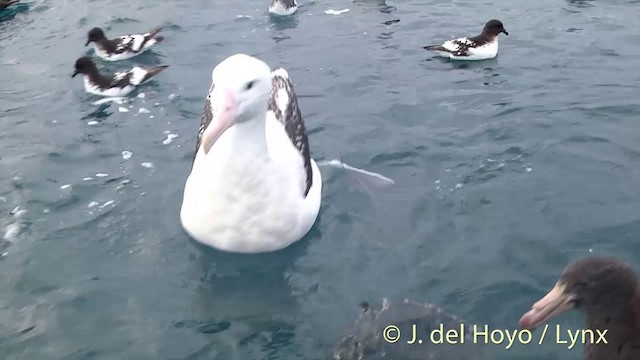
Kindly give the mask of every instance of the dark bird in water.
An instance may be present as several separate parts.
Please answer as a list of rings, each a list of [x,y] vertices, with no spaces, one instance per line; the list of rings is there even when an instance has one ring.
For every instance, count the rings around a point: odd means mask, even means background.
[[[520,320],[520,328],[532,330],[563,312],[573,309],[579,310],[586,314],[586,330],[579,330],[577,343],[583,344],[583,360],[640,360],[640,288],[637,276],[629,265],[615,258],[609,257],[591,257],[581,259],[570,264],[566,267],[552,290],[536,303]]]
[[[108,39],[102,29],[97,27],[92,29],[88,32],[87,39],[85,46],[94,43],[94,49],[97,56],[108,61],[115,61],[129,59],[142,53],[150,49],[150,48],[165,39],[161,36],[156,35],[161,31],[160,27],[141,35],[135,34],[125,35],[112,39]]]
[[[484,360],[485,345],[481,342],[474,342],[473,324],[469,323],[435,305],[407,299],[393,302],[387,299],[383,299],[381,308],[372,306],[366,302],[360,303],[360,314],[345,336],[334,349],[331,360],[424,360],[428,359],[447,360]],[[431,332],[441,327],[444,334],[453,329],[456,334],[457,344],[444,342],[437,345],[429,341]]]
[[[130,70],[117,72],[111,75],[101,75],[93,60],[89,57],[80,57],[75,64],[75,70],[72,77],[82,73],[84,80],[84,87],[86,92],[98,95],[110,97],[119,97],[127,95],[140,85],[167,68],[169,66],[159,66],[151,68],[146,68],[135,66]]]
[[[19,2],[19,0],[0,0],[0,10],[3,10],[8,7],[14,4]]]
[[[487,22],[480,35],[472,37],[463,37],[447,41],[439,45],[433,45],[423,46],[424,49],[432,51],[441,56],[450,58],[456,60],[482,60],[496,58],[498,51],[498,34],[502,33],[508,35],[501,21],[493,19]]]

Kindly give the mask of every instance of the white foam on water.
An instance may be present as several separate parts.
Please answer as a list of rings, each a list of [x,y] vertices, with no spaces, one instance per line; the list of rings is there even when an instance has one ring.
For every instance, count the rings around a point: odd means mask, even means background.
[[[353,167],[339,160],[335,159],[328,161],[321,161],[317,162],[317,166],[329,166],[348,170],[356,178],[358,182],[364,186],[367,191],[387,188],[396,183],[391,179],[380,174]]]
[[[15,217],[20,217],[27,213],[28,211],[25,209],[21,209],[20,206],[18,206],[14,208],[14,210],[9,213]]]
[[[108,97],[100,100],[98,100],[92,103],[94,105],[100,105],[105,103],[112,102],[119,104],[126,102],[126,98],[122,97]]]
[[[316,164],[319,166],[330,166],[344,169],[353,171],[362,174],[370,176],[391,184],[396,184],[393,180],[382,175],[374,172],[370,172],[365,170],[353,167],[336,159],[328,161],[320,161]]]
[[[133,153],[130,151],[125,151],[127,150],[123,151],[122,152],[122,157],[124,160],[128,160],[132,157]]]
[[[117,109],[121,112],[128,112],[130,111],[126,108],[124,107],[120,107]]]
[[[172,140],[178,137],[178,135],[177,134],[173,134],[169,133],[167,136],[167,137],[163,142],[164,145],[168,145],[172,143],[174,141]]]
[[[90,208],[92,208],[99,205],[99,203],[94,201],[88,204],[89,209]]]
[[[147,96],[146,95],[143,91],[141,94],[140,92],[137,96],[137,98],[143,99]]]
[[[64,190],[71,187],[71,184],[67,184],[60,186],[60,189]]]
[[[116,190],[120,190],[126,186],[127,185],[131,183],[131,180],[127,179],[121,181],[120,186],[119,184],[116,188]]]
[[[3,239],[7,241],[13,242],[20,232],[22,226],[18,223],[11,223],[11,224],[6,225],[4,234]]]
[[[527,171],[528,173],[532,171],[533,169],[531,167],[527,167],[526,169],[526,173]]]
[[[87,122],[87,125],[92,126],[100,125],[99,124],[99,122],[97,121],[91,121]]]
[[[151,112],[147,109],[143,107],[141,107],[138,111],[138,113],[145,114],[149,113]]]
[[[106,202],[102,205],[99,207],[103,208],[114,204],[115,202],[114,200],[110,200]]]
[[[178,96],[173,93],[172,93],[168,96],[168,100],[172,101],[173,100]]]
[[[83,178],[83,181],[89,181],[95,179],[92,177],[87,177]]]
[[[325,11],[325,14],[332,15],[339,15],[343,13],[349,12],[350,11],[349,9],[337,10],[330,9]]]
[[[97,177],[108,177],[109,175],[105,173],[98,173],[94,175]]]
[[[28,212],[26,209],[22,209],[20,206],[16,206],[9,214],[16,220],[11,223],[7,224],[4,229],[3,239],[12,242],[16,239],[23,227],[22,221],[19,219]]]
[[[140,164],[142,165],[141,166],[145,167],[146,168],[153,168],[153,163],[149,162],[144,162]]]

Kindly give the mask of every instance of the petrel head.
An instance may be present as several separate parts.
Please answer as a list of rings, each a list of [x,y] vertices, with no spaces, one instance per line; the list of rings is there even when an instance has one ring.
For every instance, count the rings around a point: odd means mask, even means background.
[[[508,35],[508,32],[505,30],[503,25],[501,21],[494,19],[489,21],[488,21],[484,27],[483,32],[484,34],[492,36],[496,36],[501,33]]]
[[[92,42],[96,42],[101,40],[106,39],[106,37],[102,29],[97,27],[95,27],[88,32],[87,36],[87,40],[85,44],[85,46],[89,45]]]

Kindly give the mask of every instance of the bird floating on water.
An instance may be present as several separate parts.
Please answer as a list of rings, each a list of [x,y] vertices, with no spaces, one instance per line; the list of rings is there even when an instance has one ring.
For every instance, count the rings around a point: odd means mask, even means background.
[[[272,69],[261,60],[244,54],[237,54],[224,59],[212,70],[212,81],[205,104],[197,139],[192,168],[185,185],[180,217],[183,228],[197,242],[226,252],[245,253],[259,253],[276,251],[285,248],[304,237],[314,224],[319,212],[322,194],[322,177],[317,163],[311,158],[307,131],[298,104],[293,84],[284,68]],[[375,173],[375,181],[385,180],[387,184],[394,182]],[[355,171],[356,175],[372,177],[370,173]],[[344,163],[330,165],[347,169]]]
[[[400,360],[424,360],[428,359],[447,360],[477,360],[484,359],[485,345],[474,340],[473,324],[461,319],[456,315],[450,313],[434,304],[420,302],[408,299],[401,301],[392,301],[383,297],[382,307],[374,306],[365,301],[360,304],[360,314],[343,338],[334,349],[331,360],[365,360],[377,359]],[[457,332],[456,337],[457,342],[448,342],[436,343],[429,341],[416,340],[427,336],[432,329],[443,329],[443,334],[452,329]],[[389,334],[392,339],[395,333],[398,340],[402,334],[406,334],[406,340],[401,341],[389,341]],[[391,327],[394,331],[386,331]]]
[[[483,29],[481,34],[473,37],[463,37],[447,41],[439,45],[432,45],[424,46],[423,48],[434,52],[440,56],[450,58],[456,60],[482,60],[494,58],[498,55],[498,35],[501,33],[508,35],[501,21],[493,19],[487,22]]]
[[[521,330],[533,330],[553,317],[572,308],[586,313],[586,330],[590,330],[587,334],[586,340],[580,335],[579,340],[583,346],[583,359],[588,360],[640,360],[640,282],[630,266],[615,258],[609,257],[589,257],[573,262],[566,267],[552,290],[532,306],[531,310],[522,316],[519,323]],[[600,337],[605,332],[606,344]]]
[[[268,9],[269,13],[282,16],[286,16],[294,14],[298,9],[297,0],[272,0],[272,1]]]
[[[85,46],[94,43],[94,49],[97,56],[108,61],[115,61],[129,59],[138,55],[150,49],[151,47],[164,40],[164,37],[157,35],[161,30],[161,28],[154,29],[144,34],[138,34],[124,35],[114,39],[108,39],[101,28],[95,27],[88,32],[87,39]]]
[[[8,7],[20,1],[18,0],[0,0],[0,10],[3,10]]]
[[[129,70],[117,72],[111,75],[101,75],[93,60],[89,57],[84,57],[78,58],[75,64],[75,69],[72,78],[79,74],[83,74],[84,88],[86,92],[97,95],[111,97],[118,97],[125,96],[132,92],[135,88],[167,68],[167,65],[159,66],[151,68],[145,68],[136,66]]]

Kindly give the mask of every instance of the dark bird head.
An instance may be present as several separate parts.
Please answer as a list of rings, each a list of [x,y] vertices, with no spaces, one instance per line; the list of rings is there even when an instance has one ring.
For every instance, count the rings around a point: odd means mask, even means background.
[[[72,78],[79,74],[89,74],[95,72],[97,72],[97,68],[93,60],[89,57],[85,56],[78,59],[75,63],[75,70],[72,76]]]
[[[484,27],[483,32],[485,34],[491,36],[496,36],[501,33],[508,35],[508,32],[505,30],[503,25],[501,21],[493,19],[493,20],[488,21]]]
[[[18,0],[0,0],[0,10],[2,10],[20,1]]]
[[[97,27],[92,29],[88,32],[87,39],[85,46],[89,45],[92,42],[96,42],[100,40],[106,39],[106,37],[102,29]]]
[[[531,310],[520,318],[520,328],[532,330],[556,315],[571,309],[577,309],[586,313],[590,319],[600,319],[623,314],[633,306],[633,302],[638,290],[638,279],[630,266],[617,259],[609,257],[591,257],[581,259],[570,264],[566,267],[557,283],[550,292],[532,306]]]

